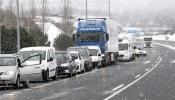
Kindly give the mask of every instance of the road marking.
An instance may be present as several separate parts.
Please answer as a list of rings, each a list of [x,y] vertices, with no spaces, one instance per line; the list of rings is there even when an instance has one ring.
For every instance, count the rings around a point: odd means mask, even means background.
[[[39,88],[44,88],[42,87],[53,85],[50,83],[47,84],[39,85],[40,86],[30,87],[34,89]]]
[[[104,99],[105,100],[110,100],[111,99],[115,96],[122,92],[136,83],[147,75],[157,67],[159,67],[157,66],[161,63],[162,59],[160,56],[159,62],[152,68],[144,74],[129,84],[127,85],[115,92],[111,95]]]
[[[141,76],[140,74],[136,76],[134,77],[137,78]]]
[[[114,91],[115,91],[119,89],[125,85],[123,84],[122,84],[118,86],[111,90]]]
[[[145,64],[147,64],[151,62],[149,61],[145,61],[144,65]]]
[[[146,71],[150,70],[148,69],[144,70]]]
[[[5,94],[2,96],[14,96],[16,94]]]
[[[173,60],[171,61],[169,62],[173,64],[175,63],[175,60]]]

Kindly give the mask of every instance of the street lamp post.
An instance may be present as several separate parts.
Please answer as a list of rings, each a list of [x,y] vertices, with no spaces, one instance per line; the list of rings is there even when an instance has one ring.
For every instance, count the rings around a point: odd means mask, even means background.
[[[88,3],[87,5],[87,0],[86,1],[86,20],[88,17],[88,13],[87,9]]]
[[[1,29],[2,25],[0,25],[0,55],[2,53],[2,49],[1,51],[2,47],[1,43],[2,39],[1,41],[2,31],[2,27]]]
[[[16,2],[17,8],[16,6],[17,10],[17,49],[19,52],[20,48],[20,32],[19,19],[19,0],[16,0]]]
[[[109,0],[109,7],[108,5],[109,9],[108,7],[109,13],[109,20],[111,17],[111,1]]]

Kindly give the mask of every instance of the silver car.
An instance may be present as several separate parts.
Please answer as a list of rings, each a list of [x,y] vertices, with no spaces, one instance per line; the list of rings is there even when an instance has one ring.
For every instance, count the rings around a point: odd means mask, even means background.
[[[21,76],[22,76],[20,72],[20,68],[21,69],[24,67],[28,67],[24,65],[25,61],[27,61],[27,59],[33,58],[31,57],[30,57],[25,60],[24,61],[20,55],[12,54],[3,54],[1,55],[0,56],[0,86],[13,86],[15,88],[19,88],[21,82],[25,88],[28,88],[29,84],[28,80],[24,81],[19,81],[21,80]],[[32,56],[35,57],[36,59],[36,56]]]

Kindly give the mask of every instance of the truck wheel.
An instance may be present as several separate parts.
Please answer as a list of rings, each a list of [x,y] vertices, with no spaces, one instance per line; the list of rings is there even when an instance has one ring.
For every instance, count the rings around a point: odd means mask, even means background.
[[[42,75],[43,73],[42,77],[43,75],[43,80],[46,82],[50,81],[49,80],[49,71],[48,69],[45,71],[43,71]]]
[[[21,82],[23,83],[23,87],[25,88],[29,88],[29,81],[28,80],[26,81]]]
[[[18,76],[16,80],[16,83],[14,84],[14,88],[17,89],[20,87],[20,77]]]

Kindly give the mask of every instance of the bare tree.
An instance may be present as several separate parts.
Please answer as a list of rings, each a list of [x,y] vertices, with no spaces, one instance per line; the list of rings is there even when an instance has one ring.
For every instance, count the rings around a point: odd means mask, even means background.
[[[73,30],[73,24],[71,20],[72,18],[72,12],[71,1],[69,0],[62,0],[62,6],[63,4],[62,9],[63,24],[64,26],[63,31],[66,33],[72,32]]]
[[[47,5],[48,1],[46,0],[41,0],[42,6],[42,30],[45,35],[45,17],[47,13],[48,10]]]

